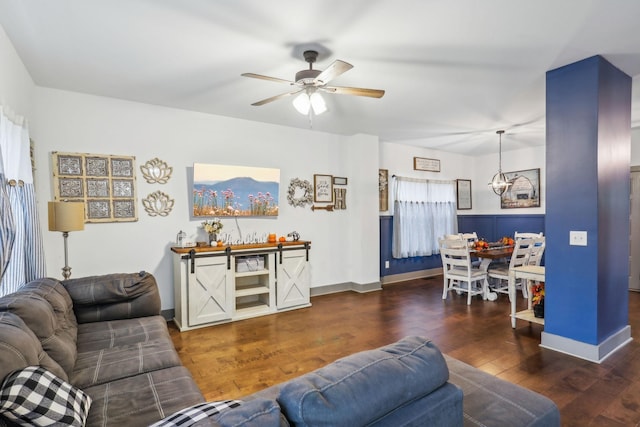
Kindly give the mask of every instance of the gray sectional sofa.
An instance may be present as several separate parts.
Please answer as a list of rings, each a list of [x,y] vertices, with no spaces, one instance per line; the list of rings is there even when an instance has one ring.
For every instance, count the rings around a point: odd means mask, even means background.
[[[169,335],[165,319],[159,315],[160,303],[156,281],[149,273],[115,274],[60,281],[48,278],[31,282],[17,292],[0,298],[0,380],[4,379],[0,394],[0,425],[14,425],[11,417],[58,416],[57,412],[67,412],[61,425],[118,426],[145,426],[174,419],[192,419],[194,426],[423,426],[427,425],[442,426],[551,426],[560,425],[558,408],[549,399],[513,384],[503,381],[442,354],[430,340],[418,337],[408,337],[387,346],[351,355],[315,371],[235,401],[207,403],[189,373],[182,365]],[[25,390],[45,396],[37,405],[31,397],[22,400],[16,395],[27,394]]]

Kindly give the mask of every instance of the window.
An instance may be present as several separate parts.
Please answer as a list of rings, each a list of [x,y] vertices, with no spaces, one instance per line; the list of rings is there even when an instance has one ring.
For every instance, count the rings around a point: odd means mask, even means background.
[[[457,234],[456,199],[456,190],[455,181],[442,181],[395,177],[394,186],[394,211],[392,253],[393,258],[404,258],[420,256],[430,256],[438,253],[438,238],[446,234]]]

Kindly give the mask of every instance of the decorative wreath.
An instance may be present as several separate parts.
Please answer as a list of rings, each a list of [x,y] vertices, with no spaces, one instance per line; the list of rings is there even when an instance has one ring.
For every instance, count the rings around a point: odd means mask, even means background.
[[[287,199],[290,205],[297,207],[303,207],[307,204],[313,204],[313,188],[310,182],[306,180],[302,180],[298,178],[293,178],[290,182],[288,189],[288,194]],[[296,198],[296,189],[302,189],[304,192],[302,196]]]

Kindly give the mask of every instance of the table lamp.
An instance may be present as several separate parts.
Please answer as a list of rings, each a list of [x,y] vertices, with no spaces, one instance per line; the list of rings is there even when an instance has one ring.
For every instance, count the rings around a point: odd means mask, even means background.
[[[49,231],[59,231],[63,233],[64,243],[64,251],[65,265],[62,269],[64,279],[67,280],[71,275],[71,269],[68,264],[68,257],[67,240],[70,231],[79,231],[84,230],[84,204],[81,202],[48,202],[48,217]]]

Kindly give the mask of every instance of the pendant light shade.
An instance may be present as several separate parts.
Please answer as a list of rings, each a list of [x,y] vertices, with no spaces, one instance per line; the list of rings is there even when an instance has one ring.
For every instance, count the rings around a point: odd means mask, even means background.
[[[493,177],[489,184],[496,195],[501,195],[507,191],[510,186],[511,186],[512,182],[506,178],[505,174],[502,173],[501,168],[501,140],[502,134],[506,131],[502,130],[499,130],[496,132],[499,136],[499,168],[497,173]]]

